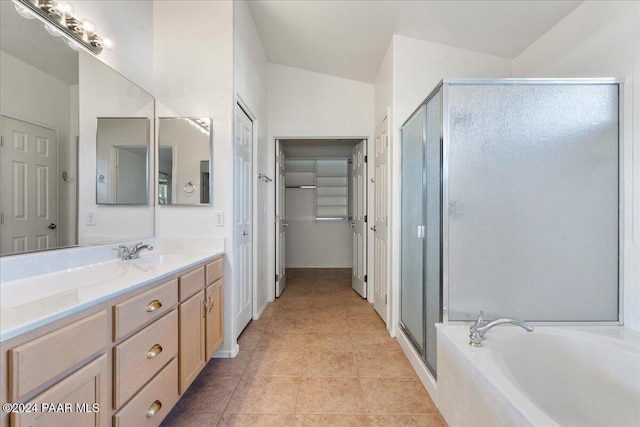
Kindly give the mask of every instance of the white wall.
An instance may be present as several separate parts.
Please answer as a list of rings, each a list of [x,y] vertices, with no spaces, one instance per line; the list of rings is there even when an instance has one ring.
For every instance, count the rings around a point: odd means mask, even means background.
[[[391,203],[391,287],[388,303],[393,304],[392,318],[388,320],[393,332],[399,320],[400,270],[400,239],[401,197],[400,127],[442,78],[468,77],[483,78],[511,77],[511,61],[506,59],[449,46],[394,35],[392,40],[393,70],[392,95],[393,93],[391,148],[390,152],[392,172]],[[388,71],[379,76],[380,81],[376,87],[381,91],[388,91]],[[380,112],[383,106],[376,106],[376,111]],[[379,99],[384,100],[385,96],[381,94]]]
[[[513,73],[515,77],[616,77],[625,79],[623,117],[624,122],[623,135],[623,182],[624,230],[623,238],[624,320],[626,326],[640,331],[640,157],[638,153],[640,143],[640,3],[628,1],[591,1],[585,2],[513,60]]]
[[[228,355],[237,351],[236,335],[232,319],[234,290],[233,269],[232,221],[233,217],[233,166],[231,161],[233,154],[232,140],[233,94],[233,6],[231,1],[204,2],[200,1],[168,1],[154,1],[153,14],[153,46],[154,94],[157,100],[157,116],[162,117],[212,117],[213,128],[213,197],[211,206],[157,206],[156,211],[156,236],[161,237],[219,237],[225,239],[225,337],[220,352]],[[224,227],[215,227],[213,218],[216,211],[224,212]]]
[[[369,136],[373,128],[373,112],[374,88],[372,84],[346,79],[270,63],[269,67],[268,96],[269,114],[269,134],[273,136],[303,136],[307,137],[342,136]]]
[[[72,86],[4,52],[0,52],[0,85],[1,101],[0,110],[1,114],[55,130],[58,136],[58,171],[69,171],[74,179],[71,183],[64,182],[57,175],[58,193],[58,246],[66,246],[76,244],[76,195],[77,175],[75,139],[78,126],[72,127],[72,111],[77,111],[77,91],[73,90],[76,86]]]
[[[74,16],[81,19],[90,19],[96,26],[97,32],[100,36],[108,38],[113,41],[114,45],[113,49],[104,49],[98,58],[147,91],[152,93],[153,87],[153,48],[154,44],[153,31],[153,14],[154,2],[149,0],[108,1],[100,0],[84,0],[82,1],[73,1]]]
[[[388,113],[388,110],[392,108],[394,96],[393,62],[394,56],[394,45],[393,38],[389,45],[375,81],[375,102],[374,100],[375,118],[374,123],[377,128]],[[391,139],[388,143],[392,144]]]
[[[79,152],[80,166],[78,174],[79,185],[78,194],[78,207],[79,211],[78,238],[80,245],[94,244],[152,237],[154,233],[154,214],[153,203],[137,206],[97,205],[96,200],[97,189],[109,183],[99,183],[97,177],[97,147],[96,143],[97,129],[97,118],[122,117],[149,118],[150,133],[153,123],[154,105],[153,98],[147,93],[89,54],[80,51],[79,62],[80,89],[79,94],[79,133],[80,137]],[[89,210],[95,214],[95,226],[87,225],[85,219]]]
[[[267,131],[268,123],[267,112],[267,58],[247,5],[245,1],[234,1],[234,75],[235,95],[254,118],[254,148],[253,152],[254,168],[254,226],[253,237],[255,266],[254,279],[256,286],[254,297],[253,317],[257,319],[268,303],[270,293],[274,286],[274,247],[270,239],[273,228],[273,212],[269,212],[269,203],[272,199],[274,181],[267,183],[256,179],[259,172],[274,178],[271,172],[273,151],[268,151]]]
[[[374,125],[374,85],[294,68],[276,64],[269,64],[269,133],[270,153],[275,154],[274,138],[299,137],[319,138],[362,137],[368,138],[371,153]],[[321,224],[314,222],[290,224],[289,230],[292,238],[287,241],[287,253],[298,252],[298,257],[293,259],[293,266],[344,266],[345,261],[338,263],[335,257],[311,261],[317,252],[308,248],[308,242],[323,233],[325,237],[318,242],[320,248],[339,247],[341,251],[351,250],[352,237],[346,223],[332,222]],[[372,211],[372,195],[369,191],[368,210]],[[373,162],[369,162],[370,176],[372,176]],[[270,171],[274,174],[275,165],[271,165]],[[269,211],[273,212],[273,202]],[[332,236],[331,242],[326,238]],[[326,254],[331,251],[322,251]]]

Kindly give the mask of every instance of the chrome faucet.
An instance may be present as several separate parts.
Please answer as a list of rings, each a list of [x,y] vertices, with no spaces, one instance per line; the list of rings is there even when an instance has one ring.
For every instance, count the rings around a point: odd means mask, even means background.
[[[489,330],[496,326],[506,324],[511,324],[519,326],[529,332],[533,331],[534,327],[528,323],[519,319],[509,318],[501,318],[488,322],[484,320],[484,313],[482,310],[478,318],[474,324],[470,326],[470,345],[474,347],[481,347],[484,336]]]
[[[153,246],[146,244],[142,244],[142,242],[132,245],[130,248],[126,246],[122,245],[119,246],[119,253],[122,260],[128,260],[135,259],[139,258],[141,250],[145,249],[149,250],[153,250]]]

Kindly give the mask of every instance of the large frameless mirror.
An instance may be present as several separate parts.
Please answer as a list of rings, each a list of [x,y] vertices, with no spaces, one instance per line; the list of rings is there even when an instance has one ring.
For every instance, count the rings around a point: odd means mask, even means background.
[[[158,205],[207,205],[211,204],[212,151],[211,118],[159,118],[158,125]]]
[[[132,206],[131,199],[127,199],[127,206],[104,205],[97,202],[98,173],[96,167],[98,156],[98,127],[102,128],[102,118],[139,119],[146,123],[147,147],[153,140],[154,101],[152,96],[90,54],[82,50],[55,31],[46,31],[43,22],[27,11],[18,12],[13,1],[0,1],[0,122],[4,146],[0,153],[0,218],[3,222],[0,237],[0,256],[80,245],[88,245],[154,236],[154,213],[147,179],[145,200],[141,201],[142,205]],[[121,183],[140,183],[140,179],[127,177],[124,170],[118,170]],[[117,154],[117,158],[138,156],[137,148],[132,147]],[[148,166],[153,164],[152,158],[141,168],[141,162],[132,162],[136,165],[132,170],[147,173]],[[147,155],[154,153],[147,148]]]

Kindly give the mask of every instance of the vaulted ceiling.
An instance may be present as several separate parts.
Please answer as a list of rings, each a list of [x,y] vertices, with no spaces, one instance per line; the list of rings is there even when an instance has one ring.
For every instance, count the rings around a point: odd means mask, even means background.
[[[486,1],[423,1],[359,0],[326,1],[320,0],[248,0],[249,7],[270,62],[366,82],[374,82],[392,36],[394,34],[471,50],[510,59],[514,58],[536,40],[580,5],[583,1],[536,1],[514,0]]]

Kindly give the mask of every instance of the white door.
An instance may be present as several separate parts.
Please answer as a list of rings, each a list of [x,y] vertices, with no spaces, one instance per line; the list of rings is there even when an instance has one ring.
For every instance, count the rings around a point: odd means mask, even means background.
[[[57,246],[58,187],[57,144],[57,135],[55,131],[18,120],[1,117],[2,140],[0,151],[0,175],[2,183],[0,193],[0,242],[0,253],[7,254],[52,248]]]
[[[253,250],[252,231],[252,158],[253,124],[251,120],[238,104],[235,109],[234,144],[234,261],[235,278],[234,303],[233,307],[236,327],[236,337],[240,334],[252,318],[253,272],[252,266],[253,262],[252,255]]]
[[[286,248],[286,230],[288,226],[286,215],[285,192],[286,194],[285,167],[285,160],[280,141],[276,140],[277,165],[276,182],[276,277],[275,297],[279,297],[286,286],[286,264],[285,260]]]
[[[366,196],[367,192],[366,183],[366,140],[363,140],[355,146],[352,152],[352,218],[351,226],[353,233],[353,254],[352,287],[365,299],[367,295],[366,274],[366,250],[367,244],[366,239],[367,235],[366,228]]]
[[[382,319],[387,323],[388,258],[387,246],[388,242],[388,146],[389,137],[388,117],[386,117],[376,131],[375,136],[374,175],[374,244],[374,265],[373,269],[374,291],[374,307]]]

